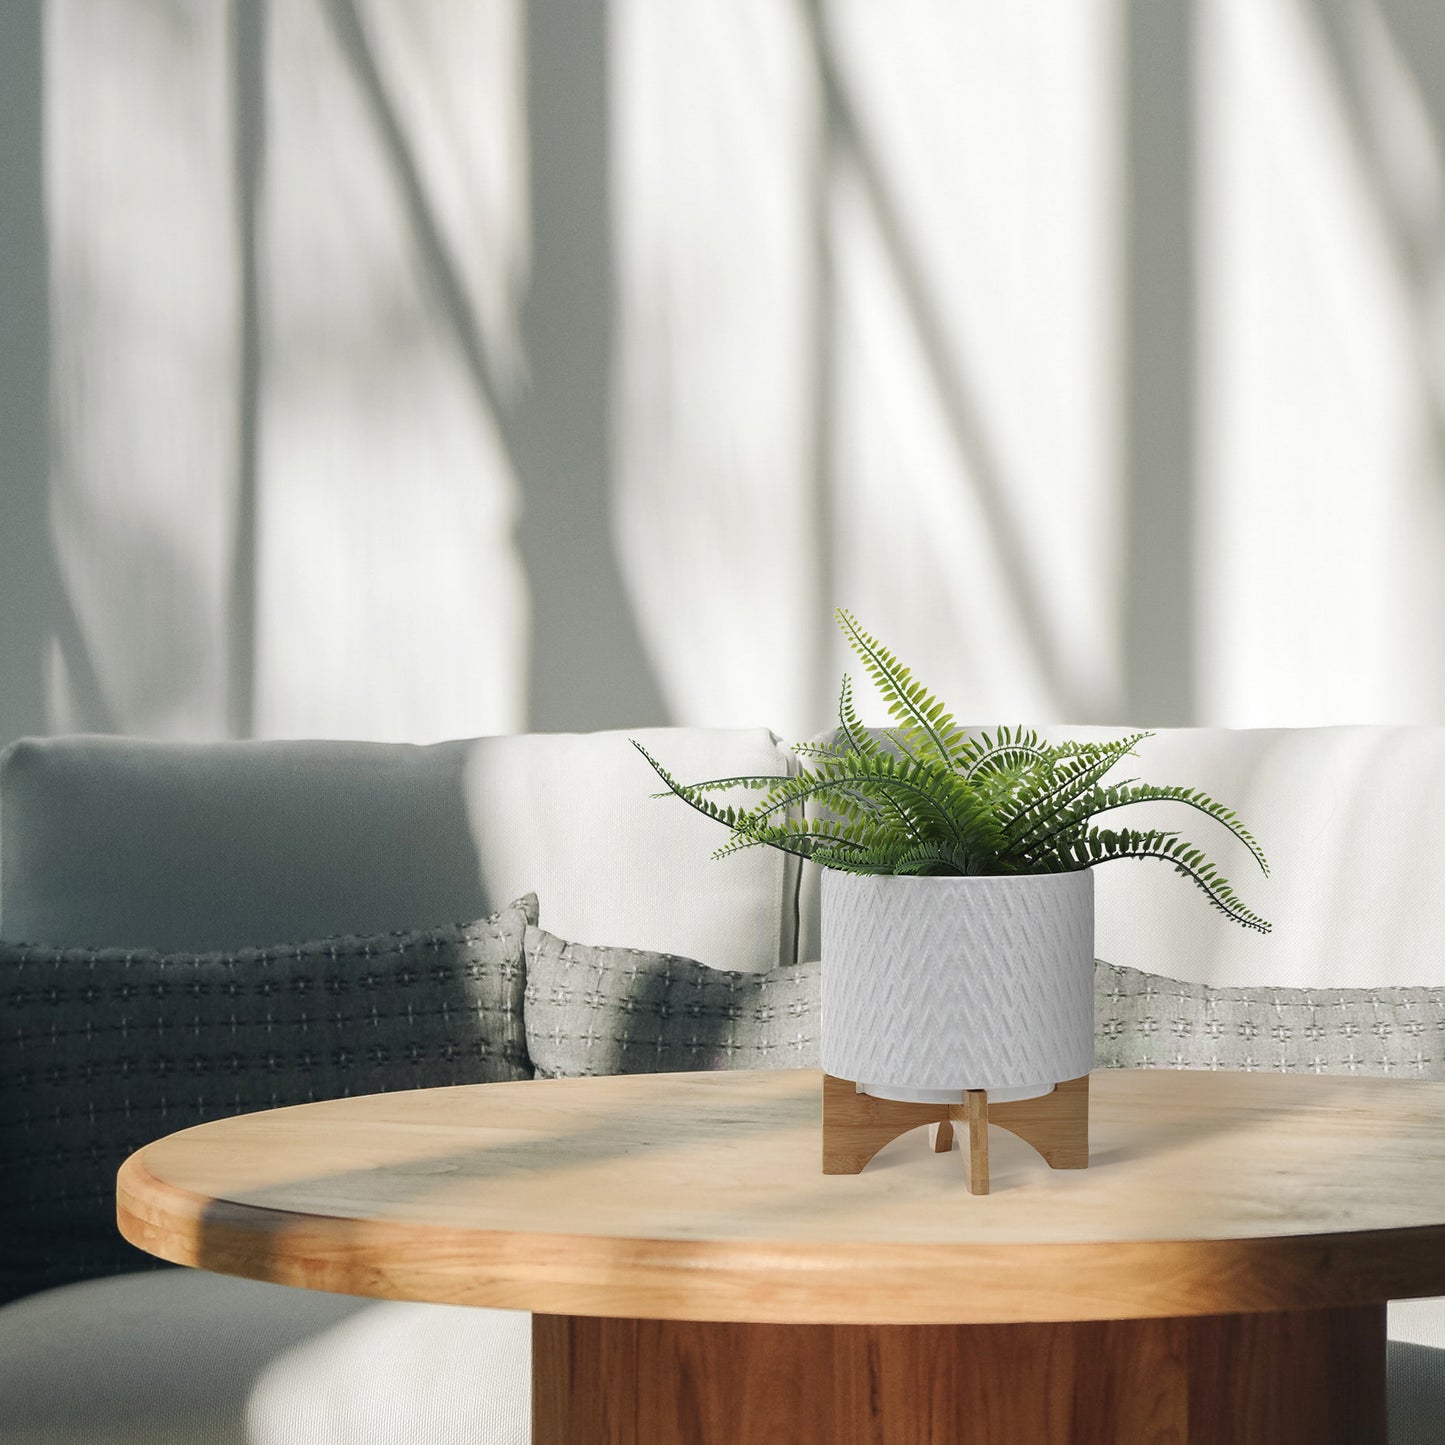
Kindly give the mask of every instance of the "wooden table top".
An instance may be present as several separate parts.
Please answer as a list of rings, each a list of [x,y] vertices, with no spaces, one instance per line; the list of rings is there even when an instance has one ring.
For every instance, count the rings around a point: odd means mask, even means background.
[[[213,1121],[145,1146],[119,1172],[120,1231],[137,1246],[178,1263],[305,1287],[378,1297],[496,1306],[550,1313],[676,1319],[902,1324],[1141,1318],[1341,1306],[1445,1293],[1445,1084],[1311,1075],[1102,1070],[1092,1077],[1090,1168],[1055,1172],[1004,1129],[991,1131],[992,1194],[969,1195],[960,1158],[932,1155],[924,1129],[895,1140],[858,1176],[821,1174],[820,1075],[812,1070],[615,1077],[471,1086],[345,1099]]]

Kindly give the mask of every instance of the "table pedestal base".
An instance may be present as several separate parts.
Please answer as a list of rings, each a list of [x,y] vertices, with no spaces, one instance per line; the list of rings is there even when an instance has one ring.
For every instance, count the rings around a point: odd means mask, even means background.
[[[533,1329],[534,1445],[991,1445],[1385,1445],[1385,1309],[1365,1308],[1117,1322],[943,1326],[845,1326],[712,1323],[535,1315]]]

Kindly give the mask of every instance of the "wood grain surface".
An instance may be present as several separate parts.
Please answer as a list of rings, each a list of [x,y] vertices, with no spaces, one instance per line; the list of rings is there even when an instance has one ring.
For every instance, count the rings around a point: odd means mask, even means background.
[[[349,1099],[215,1121],[146,1146],[125,1163],[118,1182],[118,1222],[128,1240],[168,1260],[250,1277],[361,1295],[499,1306],[556,1314],[831,1324],[943,1324],[1103,1320],[1342,1307],[1445,1293],[1445,1084],[1263,1073],[1101,1072],[1092,1077],[1090,1168],[1050,1171],[1027,1145],[1000,1128],[990,1132],[991,1194],[970,1196],[963,1170],[932,1153],[926,1128],[897,1138],[858,1176],[824,1176],[819,1161],[821,1074],[801,1071],[640,1076],[489,1085]]]
[[[533,1445],[979,1445],[1385,1445],[1385,1309],[1375,1306],[1347,1310],[1096,1323],[963,1326],[796,1326],[601,1319],[540,1315],[533,1316]]]

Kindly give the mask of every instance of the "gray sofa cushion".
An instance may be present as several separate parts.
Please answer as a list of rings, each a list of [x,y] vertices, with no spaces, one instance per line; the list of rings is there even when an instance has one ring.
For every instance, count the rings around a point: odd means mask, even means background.
[[[324,740],[180,743],[117,737],[65,736],[17,741],[0,754],[0,935],[7,939],[74,947],[103,943],[168,951],[230,949],[351,933],[370,934],[483,917],[539,882],[493,894],[479,866],[465,791],[467,744],[458,741],[428,747]]]
[[[1436,1341],[1445,1333],[1445,1300],[1394,1302],[1389,1307],[1389,1339],[1387,1347],[1389,1445],[1440,1445],[1445,1414],[1445,1349],[1409,1338],[1413,1317],[1433,1310]]]
[[[114,1223],[114,1174],[127,1155],[150,1140],[211,1118],[327,1098],[413,1088],[530,1078],[522,1016],[524,930],[537,917],[537,899],[530,895],[484,921],[422,931],[199,955],[117,950],[59,950],[0,944],[0,1178],[0,1301],[75,1280],[155,1265],[120,1238]]]
[[[535,926],[526,932],[527,983],[524,1010],[528,1048],[539,1077],[665,1072],[708,1069],[816,1067],[818,1058],[817,1033],[820,964],[788,965],[757,974],[714,969],[692,959],[628,948],[590,946],[566,942]]]
[[[1098,962],[1095,987],[1096,1066],[1100,1068],[1192,1068],[1289,1070],[1325,1073],[1347,1072],[1445,1080],[1445,988],[1224,988],[1184,982],[1130,968]]]

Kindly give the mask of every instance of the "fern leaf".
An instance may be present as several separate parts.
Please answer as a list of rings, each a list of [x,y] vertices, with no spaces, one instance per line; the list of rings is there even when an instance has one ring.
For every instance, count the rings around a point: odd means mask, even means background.
[[[745,816],[732,806],[722,808],[708,800],[698,788],[678,782],[636,739],[630,739],[634,746],[662,780],[670,793],[680,798],[699,812],[731,829],[736,828]]]
[[[1044,761],[1049,756],[1037,733],[1020,728],[1016,729],[1001,728],[993,740],[984,732],[981,741],[982,745],[965,754],[961,751],[956,757],[955,765],[960,767],[965,777],[974,782],[989,773],[1012,772],[1033,763]]]
[[[876,639],[862,629],[850,613],[840,607],[835,614],[840,627],[878,688],[892,716],[901,724],[904,732],[926,757],[945,766],[950,765],[952,752],[964,733],[939,702],[911,677],[911,673]]]
[[[1106,743],[1066,744],[1049,749],[1047,756],[1017,793],[1004,819],[1004,835],[1010,847],[1025,847],[1032,836],[1044,830],[1096,784],[1120,760],[1131,753],[1138,742],[1153,735],[1145,731]]]
[[[736,789],[771,790],[789,775],[769,774],[771,775],[741,775],[708,780],[686,786],[696,792],[712,792]],[[666,792],[655,796],[668,796]]]
[[[867,756],[876,754],[881,750],[859,720],[853,701],[850,676],[844,674],[841,684],[839,702],[839,722],[846,741],[854,752]]]
[[[1178,802],[1194,809],[1217,821],[1243,843],[1265,876],[1269,876],[1269,865],[1260,846],[1231,810],[1216,802],[1201,791],[1165,785],[1141,784],[1132,779],[1105,789],[1094,788],[1056,818],[1054,824],[1045,832],[1030,839],[1026,851],[1036,855],[1046,852],[1056,839],[1080,828],[1091,819],[1109,811],[1141,802]]]
[[[1087,835],[1073,844],[1071,850],[1079,868],[1125,858],[1142,859],[1156,858],[1167,863],[1198,887],[1212,906],[1236,923],[1262,933],[1270,933],[1272,925],[1242,903],[1227,880],[1203,856],[1201,852],[1173,833],[1153,831],[1090,829]]]

